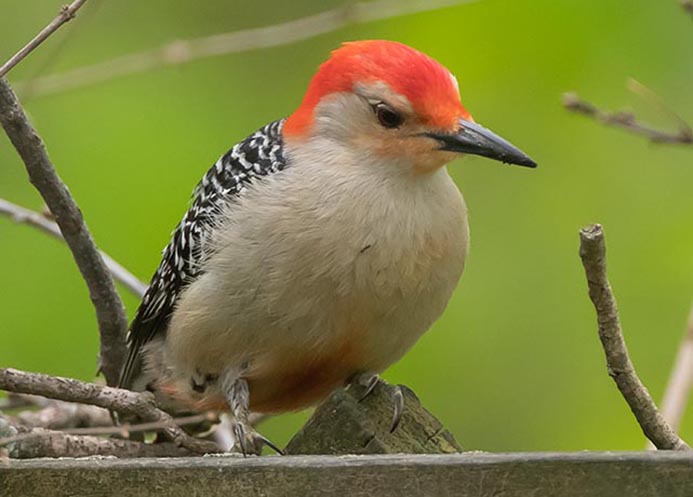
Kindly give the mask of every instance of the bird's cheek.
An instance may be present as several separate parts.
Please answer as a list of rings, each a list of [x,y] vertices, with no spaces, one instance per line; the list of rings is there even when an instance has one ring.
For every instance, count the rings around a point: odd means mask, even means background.
[[[420,154],[414,161],[414,168],[417,173],[422,174],[430,173],[435,171],[446,165],[457,157],[457,154],[453,154],[437,150]]]

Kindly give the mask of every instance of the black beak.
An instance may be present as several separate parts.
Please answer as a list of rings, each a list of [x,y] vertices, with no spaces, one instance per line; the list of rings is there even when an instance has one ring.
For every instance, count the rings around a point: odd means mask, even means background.
[[[537,167],[536,163],[523,152],[499,136],[480,125],[466,120],[459,120],[460,128],[456,133],[426,133],[426,135],[439,141],[441,145],[440,150],[477,155],[500,161],[504,163],[513,164],[533,168]]]

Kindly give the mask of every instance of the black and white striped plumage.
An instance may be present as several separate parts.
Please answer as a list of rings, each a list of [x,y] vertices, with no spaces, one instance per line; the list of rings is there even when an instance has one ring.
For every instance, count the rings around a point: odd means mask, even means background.
[[[163,252],[162,260],[150,283],[131,325],[128,338],[129,352],[119,383],[120,387],[129,388],[141,365],[140,353],[143,346],[156,336],[166,333],[170,317],[181,291],[201,274],[201,264],[210,254],[206,245],[215,225],[216,217],[255,179],[285,169],[286,163],[283,152],[282,128],[285,120],[278,120],[267,125],[237,144],[225,154],[210,168],[194,191],[192,204],[173,233],[171,240]]]

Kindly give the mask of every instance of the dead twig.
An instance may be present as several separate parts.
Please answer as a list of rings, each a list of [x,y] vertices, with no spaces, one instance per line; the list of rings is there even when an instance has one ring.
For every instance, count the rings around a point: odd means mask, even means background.
[[[658,449],[677,450],[692,450],[676,433],[660,413],[646,388],[640,380],[629,357],[628,351],[621,329],[616,302],[607,277],[606,262],[606,251],[602,227],[598,224],[588,226],[580,230],[580,255],[587,279],[590,298],[596,310],[600,338],[606,357],[608,371],[636,418],[644,434]]]
[[[4,77],[8,72],[25,58],[35,49],[64,24],[68,22],[74,18],[78,10],[85,4],[87,0],[74,0],[71,4],[63,6],[57,16],[30,41],[6,62],[0,68],[0,78]]]
[[[196,439],[190,436],[178,426],[173,423],[173,418],[167,413],[156,407],[152,394],[138,393],[111,387],[106,387],[62,377],[55,377],[43,374],[25,372],[13,369],[0,369],[0,389],[13,392],[39,395],[53,399],[93,405],[117,412],[127,417],[134,416],[146,422],[160,423],[164,426],[161,430],[171,441],[189,451],[200,454],[220,451],[215,443]]]
[[[147,71],[170,65],[177,65],[204,58],[284,45],[311,38],[355,24],[365,23],[473,2],[478,0],[410,0],[406,2],[399,0],[374,0],[348,3],[341,7],[280,24],[219,34],[193,39],[172,41],[158,48],[125,55],[104,62],[34,79],[27,83],[19,83],[15,86],[20,93],[29,88],[32,96],[55,93],[95,84],[115,78]]]
[[[117,382],[125,353],[125,332],[127,328],[127,320],[123,304],[115,288],[113,281],[85,223],[80,210],[64,183],[62,182],[49,158],[42,140],[30,123],[14,93],[5,79],[0,77],[0,123],[23,160],[32,183],[40,193],[55,218],[88,287],[91,300],[95,308],[100,334],[100,368],[110,386]]]
[[[30,210],[0,198],[0,215],[4,215],[9,217],[15,222],[28,225],[38,229],[60,240],[65,241],[59,227],[56,223],[40,213]],[[107,254],[101,250],[101,255],[107,267],[114,279],[120,283],[132,293],[136,296],[141,298],[146,290],[147,286],[130,272]]]
[[[154,422],[131,424],[126,423],[116,426],[98,426],[78,428],[72,428],[60,430],[60,433],[71,435],[89,436],[110,435],[119,435],[127,439],[131,433],[135,433],[161,430],[170,426],[184,426],[197,424],[205,422],[213,422],[219,418],[211,413],[207,413],[174,418],[169,422]],[[29,427],[15,424],[15,427],[36,428],[42,428],[36,430],[34,429],[8,437],[0,438],[0,446],[4,446],[12,443],[50,434],[51,430],[41,427]]]
[[[148,457],[180,457],[196,455],[195,453],[173,443],[148,443],[112,438],[106,439],[93,436],[85,436],[73,435],[41,428],[34,428],[27,432],[20,427],[20,435],[32,435],[31,437],[17,441],[11,445],[8,454],[11,458],[23,459],[43,457],[67,457],[112,456],[123,458]]]
[[[660,130],[646,124],[639,122],[633,113],[624,111],[614,112],[601,110],[593,104],[580,98],[577,93],[572,92],[563,94],[563,104],[565,108],[573,112],[590,117],[606,125],[620,128],[641,136],[648,138],[651,142],[661,144],[678,144],[689,145],[693,144],[693,130],[681,118],[677,116],[679,127],[678,131],[672,132]]]
[[[12,416],[8,416],[12,423],[30,428],[43,428],[57,430],[61,430],[80,427],[99,427],[112,426],[113,424],[110,414],[107,410],[99,407],[83,404],[46,399],[37,396],[46,403],[37,410],[23,410]]]
[[[2,415],[2,411],[19,409],[31,407],[36,407],[36,403],[34,401],[34,397],[11,393],[10,392],[6,398],[0,398],[0,415]]]
[[[687,327],[677,353],[677,356],[669,378],[661,408],[662,415],[674,430],[678,430],[682,419],[685,412],[693,382],[693,306],[689,314]],[[648,445],[649,450],[655,448],[650,443]]]

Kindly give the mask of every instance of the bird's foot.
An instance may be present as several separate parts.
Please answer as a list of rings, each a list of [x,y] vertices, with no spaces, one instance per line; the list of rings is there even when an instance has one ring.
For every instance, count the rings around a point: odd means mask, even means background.
[[[261,455],[264,446],[271,447],[278,455],[283,455],[283,451],[268,439],[256,431],[249,423],[235,420],[232,420],[231,425],[234,441],[232,449],[240,452],[245,457],[249,455]]]
[[[232,449],[237,448],[244,456],[251,455],[260,455],[264,446],[268,446],[282,456],[283,451],[265,437],[259,434],[252,426],[249,421],[249,405],[250,395],[247,381],[242,378],[236,378],[230,381],[228,377],[224,383],[226,387],[224,388],[226,396],[233,418],[231,421],[231,429],[234,439],[234,443]]]
[[[351,378],[348,385],[357,384],[366,389],[359,398],[360,403],[370,395],[381,380],[379,375],[371,373],[360,373]],[[394,385],[392,390],[393,402],[393,415],[390,427],[390,433],[394,432],[400,424],[402,415],[404,408],[404,396],[401,387],[398,385]]]

